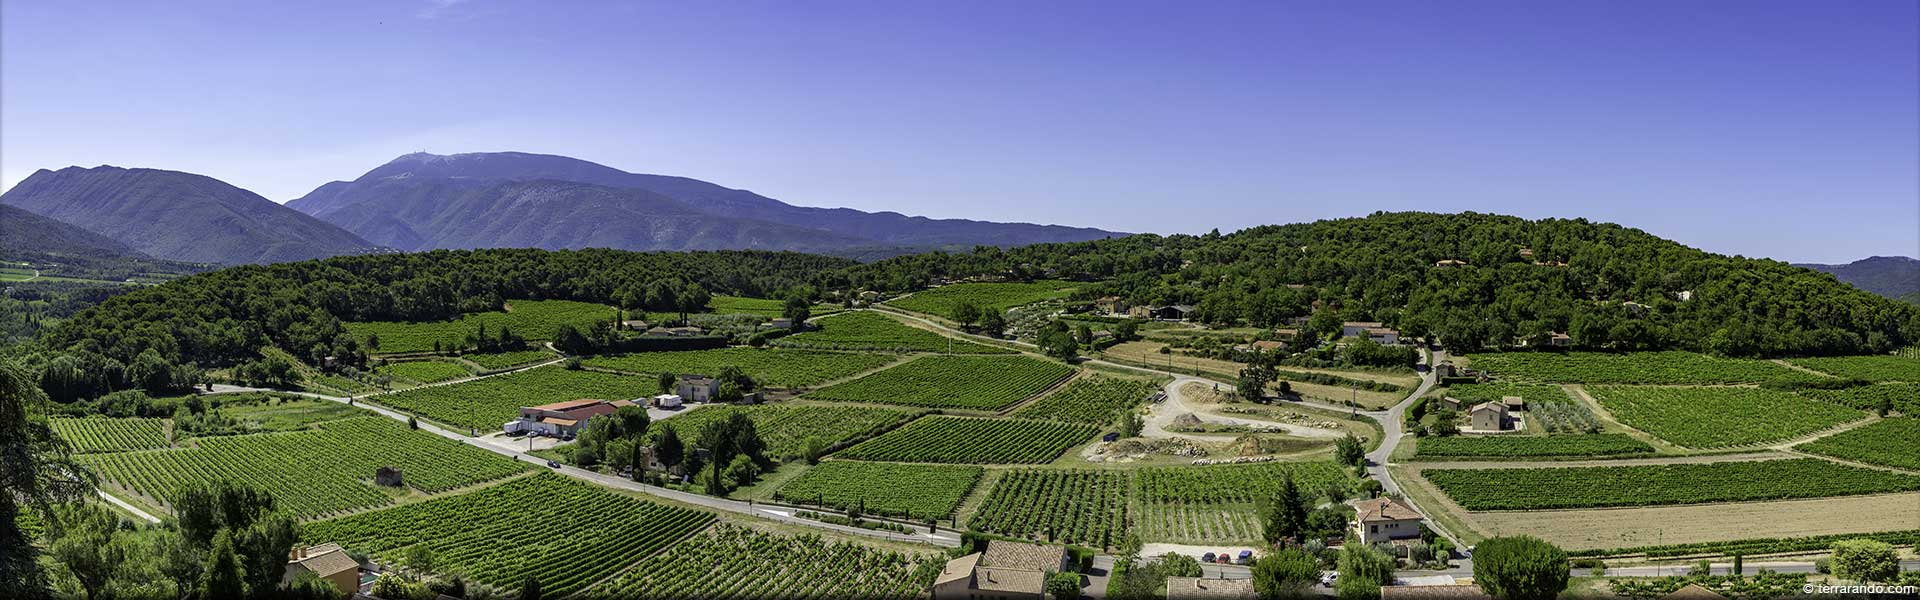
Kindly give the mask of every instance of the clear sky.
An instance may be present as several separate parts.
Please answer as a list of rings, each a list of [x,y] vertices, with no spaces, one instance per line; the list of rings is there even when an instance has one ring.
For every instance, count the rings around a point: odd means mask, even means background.
[[[1376,210],[1477,211],[1614,221],[1709,250],[1798,261],[1842,262],[1877,254],[1920,255],[1920,9],[1912,0],[1809,1],[1485,2],[668,2],[624,4],[562,1],[72,2],[7,0],[0,12],[0,182],[9,186],[38,169],[107,164],[183,170],[214,176],[284,203],[329,180],[350,179],[404,152],[526,151],[570,155],[632,171],[692,176],[799,204],[1170,233],[1363,215]]]

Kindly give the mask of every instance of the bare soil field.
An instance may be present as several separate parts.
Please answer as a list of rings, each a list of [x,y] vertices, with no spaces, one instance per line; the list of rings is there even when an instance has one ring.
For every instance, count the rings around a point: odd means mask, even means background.
[[[1539,537],[1568,550],[1595,549],[1747,539],[1888,531],[1920,527],[1920,492],[1885,495],[1802,500],[1643,508],[1465,513],[1465,520],[1483,535],[1494,536],[1524,534]]]

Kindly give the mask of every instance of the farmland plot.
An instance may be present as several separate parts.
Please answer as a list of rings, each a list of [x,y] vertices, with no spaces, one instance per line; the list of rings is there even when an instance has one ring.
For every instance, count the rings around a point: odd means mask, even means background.
[[[70,444],[76,454],[166,448],[172,445],[168,437],[166,420],[155,418],[55,418],[50,420],[50,425],[59,436]]]
[[[1528,416],[1543,430],[1556,433],[1585,433],[1599,431],[1602,423],[1585,405],[1572,399],[1561,387],[1554,385],[1493,382],[1482,384],[1465,384],[1449,386],[1445,394],[1462,401],[1463,411],[1472,405],[1490,401],[1499,401],[1508,396],[1517,396],[1526,401],[1529,411]]]
[[[1149,468],[1137,471],[1135,500],[1139,513],[1134,520],[1144,540],[1206,544],[1230,542],[1257,543],[1263,538],[1258,509],[1277,495],[1286,476],[1291,475],[1304,496],[1312,498],[1333,486],[1351,486],[1353,479],[1347,472],[1330,462],[1275,463],[1260,464]]]
[[[918,419],[900,428],[842,451],[835,456],[857,460],[970,464],[1034,464],[1050,462],[1067,449],[1092,437],[1098,431],[1091,426],[1043,421],[957,417],[935,415]]]
[[[507,302],[509,310],[469,313],[452,320],[428,322],[349,322],[344,324],[355,340],[364,341],[370,335],[378,335],[381,353],[425,352],[434,350],[437,341],[442,349],[450,350],[467,347],[467,338],[484,325],[490,337],[496,335],[505,327],[520,337],[532,341],[550,340],[558,325],[567,324],[586,330],[613,318],[616,312],[614,307],[597,304],[562,300],[511,300]]]
[[[1896,418],[1883,420],[1861,427],[1799,445],[1797,450],[1858,462],[1920,471],[1920,418]]]
[[[909,296],[887,301],[886,304],[907,310],[954,319],[954,310],[963,303],[969,303],[985,311],[1004,312],[1010,308],[1050,299],[1065,298],[1076,283],[1064,281],[1037,281],[1025,283],[967,283],[953,284],[917,292]]]
[[[875,434],[903,420],[918,415],[921,411],[868,407],[769,404],[748,406],[720,406],[706,407],[654,423],[650,431],[671,428],[685,441],[696,440],[707,424],[725,420],[733,413],[745,413],[754,423],[757,431],[767,445],[767,454],[783,460],[804,456],[808,439],[818,439],[826,445]]]
[[[472,362],[489,371],[495,371],[533,364],[557,358],[555,354],[542,350],[517,351],[492,353],[470,353],[464,354],[460,357]]]
[[[733,599],[840,598],[912,600],[931,584],[944,565],[944,558],[934,554],[912,555],[880,550],[846,541],[829,542],[815,535],[789,536],[774,535],[725,524],[676,544],[663,553],[645,558],[631,570],[589,592],[589,599],[649,599],[726,598]]]
[[[1791,364],[1842,377],[1852,378],[1875,382],[1920,382],[1920,358],[1890,355],[1829,357],[1790,359]]]
[[[377,397],[378,403],[402,411],[418,414],[439,422],[489,432],[496,431],[505,423],[518,417],[520,407],[587,398],[611,400],[636,398],[658,392],[657,381],[647,378],[545,367],[449,385],[413,389]]]
[[[1011,354],[1011,350],[948,338],[932,331],[909,326],[883,314],[871,311],[856,311],[820,319],[813,323],[820,329],[798,333],[774,340],[773,345],[784,347],[905,353],[910,352],[948,352],[967,354]]]
[[[1419,438],[1416,456],[1471,457],[1534,457],[1607,456],[1652,453],[1654,448],[1637,439],[1625,434],[1598,433],[1537,436],[1506,435],[1433,437]]]
[[[392,497],[369,483],[377,468],[389,466],[401,468],[406,486],[426,492],[439,492],[505,477],[527,468],[516,461],[429,434],[408,430],[403,424],[381,417],[358,417],[319,424],[318,429],[199,439],[199,447],[87,455],[81,460],[106,478],[148,497],[169,501],[183,483],[227,479],[251,483],[273,492],[282,505],[303,519],[388,504]]]
[[[1588,388],[1593,396],[1622,423],[1681,446],[1698,449],[1738,446],[1790,439],[1816,432],[1865,417],[1864,413],[1832,404],[1808,400],[1792,393],[1758,388],[1681,388],[1610,386]]]
[[[1468,511],[1644,506],[1789,499],[1874,494],[1920,490],[1920,475],[1906,475],[1849,466],[1818,459],[1806,459],[1602,467],[1426,470],[1421,474]]]
[[[1806,389],[1798,391],[1800,396],[1864,410],[1876,410],[1884,404],[1905,415],[1920,417],[1920,384],[1900,383],[1887,383],[1834,390]]]
[[[1779,380],[1805,381],[1820,380],[1819,376],[1797,371],[1765,360],[1722,358],[1684,351],[1634,352],[1618,354],[1594,352],[1520,352],[1470,355],[1472,367],[1503,376],[1539,382],[1605,384],[1681,385],[1688,384],[1748,384]]]
[[[969,528],[999,535],[1104,548],[1118,544],[1127,532],[1129,475],[1126,471],[1098,470],[1027,469],[1011,471],[1000,479],[985,502],[967,524]]]
[[[777,348],[760,349],[738,347],[712,350],[649,352],[592,357],[585,360],[587,366],[654,376],[661,372],[714,375],[727,366],[737,367],[757,381],[768,386],[785,388],[802,387],[843,378],[887,365],[897,359],[892,355],[817,351]]]
[[[390,363],[376,368],[377,371],[398,378],[421,383],[438,383],[472,375],[465,367],[455,363],[431,360],[421,360]]]
[[[810,399],[894,404],[932,408],[960,408],[991,411],[998,410],[1032,396],[1073,373],[1073,369],[1063,364],[1024,357],[927,356],[856,379],[819,390],[806,395]]]
[[[1083,423],[1100,426],[1113,424],[1120,415],[1138,405],[1159,388],[1154,382],[1138,379],[1110,377],[1095,375],[1072,381],[1062,389],[1021,408],[1012,414],[1017,417]]]
[[[845,510],[861,503],[867,513],[913,519],[944,518],[949,517],[977,484],[984,470],[975,466],[898,464],[850,461],[827,461],[811,468],[775,492],[775,500]]]
[[[616,494],[562,476],[544,473],[473,492],[303,525],[302,538],[307,543],[335,542],[388,563],[400,562],[410,547],[424,546],[432,552],[437,570],[464,572],[468,578],[502,589],[517,589],[526,577],[535,577],[548,597],[564,597],[610,575],[710,524],[715,518],[709,513],[659,504]]]

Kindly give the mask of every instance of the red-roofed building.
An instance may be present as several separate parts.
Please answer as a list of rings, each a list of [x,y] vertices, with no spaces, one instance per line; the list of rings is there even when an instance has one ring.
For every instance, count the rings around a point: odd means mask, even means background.
[[[521,408],[519,419],[505,423],[504,430],[509,433],[524,432],[535,432],[547,435],[560,436],[576,435],[592,418],[610,415],[623,407],[637,405],[627,400],[608,401],[593,399],[582,399]]]

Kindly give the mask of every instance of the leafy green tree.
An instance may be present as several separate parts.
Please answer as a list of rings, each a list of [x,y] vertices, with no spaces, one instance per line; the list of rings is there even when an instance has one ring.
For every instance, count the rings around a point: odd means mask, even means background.
[[[1245,399],[1251,401],[1258,401],[1264,397],[1266,386],[1277,378],[1277,372],[1272,367],[1262,364],[1255,364],[1242,369],[1239,373],[1236,385],[1236,391]]]
[[[1121,341],[1131,341],[1137,338],[1138,332],[1138,321],[1130,319],[1123,319],[1113,325],[1112,332],[1116,340]]]
[[[969,302],[961,302],[954,307],[952,317],[963,326],[970,326],[981,318],[982,314],[981,307]]]
[[[1354,465],[1363,464],[1365,460],[1365,448],[1361,441],[1353,434],[1349,433],[1336,441],[1336,460],[1343,465]]]
[[[88,473],[71,459],[69,446],[53,431],[43,416],[47,400],[23,368],[6,359],[0,359],[0,488],[6,491],[0,493],[0,597],[33,599],[47,597],[46,577],[37,560],[38,550],[20,528],[17,519],[24,504],[45,517],[53,504],[75,501],[92,493],[93,485]]]
[[[528,574],[523,580],[518,594],[515,600],[542,600],[544,597],[541,587],[540,581],[532,574]]]
[[[102,597],[102,592],[127,559],[128,550],[125,541],[116,539],[114,535],[120,525],[117,517],[96,503],[64,505],[59,511],[61,527],[49,550],[49,554],[70,572],[89,600]]]
[[[1492,537],[1479,543],[1472,558],[1475,582],[1488,594],[1507,600],[1552,600],[1567,588],[1569,577],[1569,560],[1564,551],[1545,541],[1530,536]]]
[[[787,297],[783,306],[783,316],[793,321],[796,325],[805,321],[811,317],[811,303],[807,298],[797,295]]]
[[[1297,540],[1301,537],[1306,525],[1307,505],[1290,473],[1284,476],[1280,490],[1267,509],[1263,522],[1263,537],[1271,546],[1279,546],[1290,540]]]
[[[1870,539],[1852,539],[1835,542],[1832,547],[1830,567],[1834,576],[1864,584],[1868,582],[1890,582],[1896,577],[1900,570],[1897,550],[1888,543]]]
[[[572,324],[563,323],[555,327],[552,343],[556,349],[567,355],[580,355],[593,353],[595,349],[592,342]]]
[[[677,377],[674,373],[662,371],[657,377],[657,383],[660,394],[669,394],[674,393],[677,383]]]
[[[1311,588],[1318,580],[1320,573],[1318,561],[1298,548],[1287,548],[1260,558],[1252,565],[1252,575],[1255,591],[1262,600],[1309,598]]]
[[[1063,330],[1047,333],[1042,337],[1040,346],[1043,352],[1051,357],[1062,360],[1068,360],[1078,355],[1079,346],[1071,334]]]
[[[994,337],[1000,336],[1005,330],[1007,324],[1003,315],[997,311],[985,311],[980,318],[980,330],[983,334]]]
[[[1046,595],[1056,600],[1076,600],[1080,597],[1081,587],[1081,577],[1078,573],[1064,572],[1048,573],[1045,584]]]
[[[655,458],[663,465],[670,468],[681,464],[684,456],[684,445],[675,428],[662,426],[659,436],[655,439],[653,447]]]
[[[1361,544],[1347,544],[1342,547],[1337,563],[1340,576],[1335,589],[1341,599],[1379,598],[1379,587],[1391,582],[1395,561],[1393,557],[1372,546]]]
[[[237,552],[231,531],[223,529],[216,534],[211,543],[206,564],[196,589],[198,597],[209,600],[238,600],[249,596],[246,570],[243,561]]]

